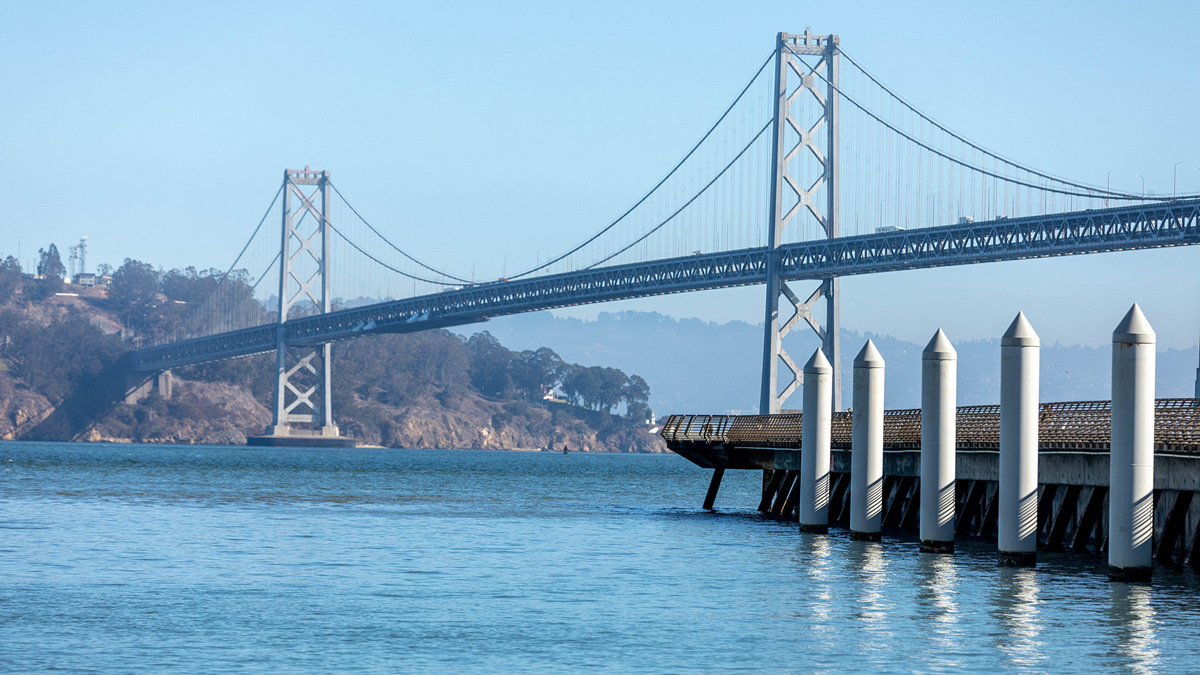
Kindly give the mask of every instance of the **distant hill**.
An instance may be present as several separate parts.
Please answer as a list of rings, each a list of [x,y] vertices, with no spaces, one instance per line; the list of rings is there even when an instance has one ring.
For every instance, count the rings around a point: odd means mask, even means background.
[[[690,319],[677,319],[654,312],[601,313],[595,321],[555,317],[550,311],[495,319],[483,325],[457,328],[463,334],[485,329],[514,350],[546,345],[568,360],[585,365],[601,363],[641,374],[651,388],[651,407],[659,416],[674,412],[757,412],[763,339],[761,326],[739,321],[719,323]],[[1111,349],[1079,346],[1049,345],[1042,348],[1041,399],[1047,401],[1108,399],[1110,389]],[[852,360],[868,337],[872,338],[888,363],[884,402],[888,408],[920,407],[920,355],[924,345],[870,333],[843,330],[843,407],[850,405]],[[959,353],[959,404],[998,403],[1000,339],[954,343]],[[1157,358],[1157,397],[1192,397],[1198,356],[1195,349],[1159,351]],[[788,346],[796,361],[802,364],[817,346],[816,339],[796,330]],[[787,406],[799,409],[801,399],[793,395]]]
[[[136,339],[170,332],[184,318],[190,300],[207,297],[216,282],[212,274],[188,269],[162,273],[145,263],[127,260],[116,272],[109,288],[86,288],[23,278],[19,266],[0,261],[0,439],[242,444],[248,435],[262,434],[272,415],[268,407],[274,395],[274,355],[265,354],[175,368],[170,399],[154,393],[134,404],[123,401],[130,386],[124,356]],[[583,366],[562,360],[550,349],[511,351],[484,332],[465,340],[443,329],[403,335],[384,335],[335,343],[333,351],[334,375],[332,396],[335,420],[345,434],[365,444],[412,448],[460,448],[656,452],[666,448],[647,423],[649,390],[641,376],[601,365]]]

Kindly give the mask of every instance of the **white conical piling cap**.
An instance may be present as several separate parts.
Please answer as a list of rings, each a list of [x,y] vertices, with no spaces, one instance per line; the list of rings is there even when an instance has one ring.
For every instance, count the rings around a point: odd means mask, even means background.
[[[943,330],[939,328],[931,340],[923,351],[922,356],[923,360],[957,360],[957,354]]]
[[[1115,343],[1156,344],[1156,335],[1138,304],[1134,304],[1116,328],[1111,339]]]
[[[868,339],[864,346],[855,359],[853,364],[855,368],[884,368],[885,362],[872,340]]]
[[[832,367],[821,349],[818,348],[803,368],[805,374],[819,374],[832,372]]]
[[[1027,346],[1036,347],[1040,346],[1040,339],[1023,313],[1019,312],[1003,336],[1001,346],[1019,346],[1023,347]]]

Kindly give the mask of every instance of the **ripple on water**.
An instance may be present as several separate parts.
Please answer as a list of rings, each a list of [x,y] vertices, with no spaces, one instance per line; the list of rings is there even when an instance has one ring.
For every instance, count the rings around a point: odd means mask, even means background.
[[[729,473],[714,514],[697,509],[709,476],[677,457],[471,452],[260,450],[0,443],[5,473],[0,478],[0,612],[6,668],[19,671],[51,670],[223,672],[247,667],[273,671],[368,670],[689,672],[694,671],[1028,671],[1117,669],[1150,672],[1193,671],[1200,658],[1195,629],[1200,623],[1200,585],[1191,571],[1160,572],[1151,587],[1109,583],[1103,559],[1045,552],[1036,569],[997,568],[994,544],[961,541],[955,556],[922,555],[910,537],[858,543],[836,530],[828,536],[808,535],[754,512],[759,475]]]

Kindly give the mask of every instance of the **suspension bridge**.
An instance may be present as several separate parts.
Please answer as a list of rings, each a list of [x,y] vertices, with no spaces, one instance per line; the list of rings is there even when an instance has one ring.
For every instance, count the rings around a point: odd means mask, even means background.
[[[1134,194],[1056,176],[993,151],[957,133],[892,90],[841,49],[837,35],[779,34],[774,48],[718,119],[664,176],[625,211],[564,252],[499,280],[480,282],[468,275],[427,264],[360,213],[323,170],[287,170],[270,206],[213,293],[177,331],[131,353],[131,369],[145,378],[180,366],[268,352],[276,353],[276,392],[270,437],[338,437],[330,400],[331,342],[379,333],[403,333],[467,324],[524,312],[650,296],[751,285],[765,285],[761,413],[777,413],[802,381],[802,372],[784,347],[784,338],[801,324],[814,332],[834,367],[834,407],[840,410],[839,277],[881,272],[1195,244],[1200,243],[1200,195]],[[801,282],[816,282],[812,292],[796,294]]]

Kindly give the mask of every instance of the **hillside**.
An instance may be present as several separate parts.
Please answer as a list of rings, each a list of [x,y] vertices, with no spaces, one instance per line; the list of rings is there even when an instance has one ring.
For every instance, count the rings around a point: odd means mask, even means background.
[[[170,400],[155,393],[133,406],[120,402],[127,385],[119,363],[131,344],[120,335],[141,337],[168,330],[181,313],[174,297],[162,292],[194,293],[197,285],[212,283],[212,275],[191,270],[159,273],[143,263],[128,261],[113,277],[125,270],[139,275],[140,288],[85,289],[69,286],[47,293],[38,280],[19,279],[0,301],[0,439],[229,444],[244,444],[247,436],[261,434],[271,419],[274,355],[261,355],[176,369]],[[343,432],[363,444],[407,448],[539,449],[623,452],[662,452],[666,447],[647,425],[649,388],[642,378],[611,368],[570,364],[549,349],[510,351],[487,333],[464,339],[441,329],[409,335],[385,335],[334,344],[334,417]],[[150,277],[171,277],[173,284],[149,283]]]
[[[678,319],[653,312],[600,313],[595,321],[557,317],[548,311],[489,320],[486,330],[517,350],[534,344],[550,346],[566,359],[584,364],[600,363],[640,373],[652,386],[651,407],[661,415],[683,413],[757,412],[761,368],[762,326],[741,322],[713,323],[690,318]],[[1046,401],[1095,400],[1109,398],[1111,355],[1110,348],[1052,344],[1042,347],[1042,398]],[[873,338],[887,362],[886,407],[911,409],[920,405],[920,355],[924,345],[872,333],[843,330],[843,403],[850,405],[852,360],[868,337]],[[995,403],[999,400],[1000,342],[996,340],[953,342],[959,353],[958,401],[965,405]],[[1192,397],[1197,363],[1196,350],[1171,349],[1158,351],[1156,388],[1158,397]],[[787,346],[798,363],[805,362],[818,343],[805,331],[795,330]],[[466,335],[480,328],[474,325],[457,329]],[[789,407],[800,407],[798,395],[788,401]]]

